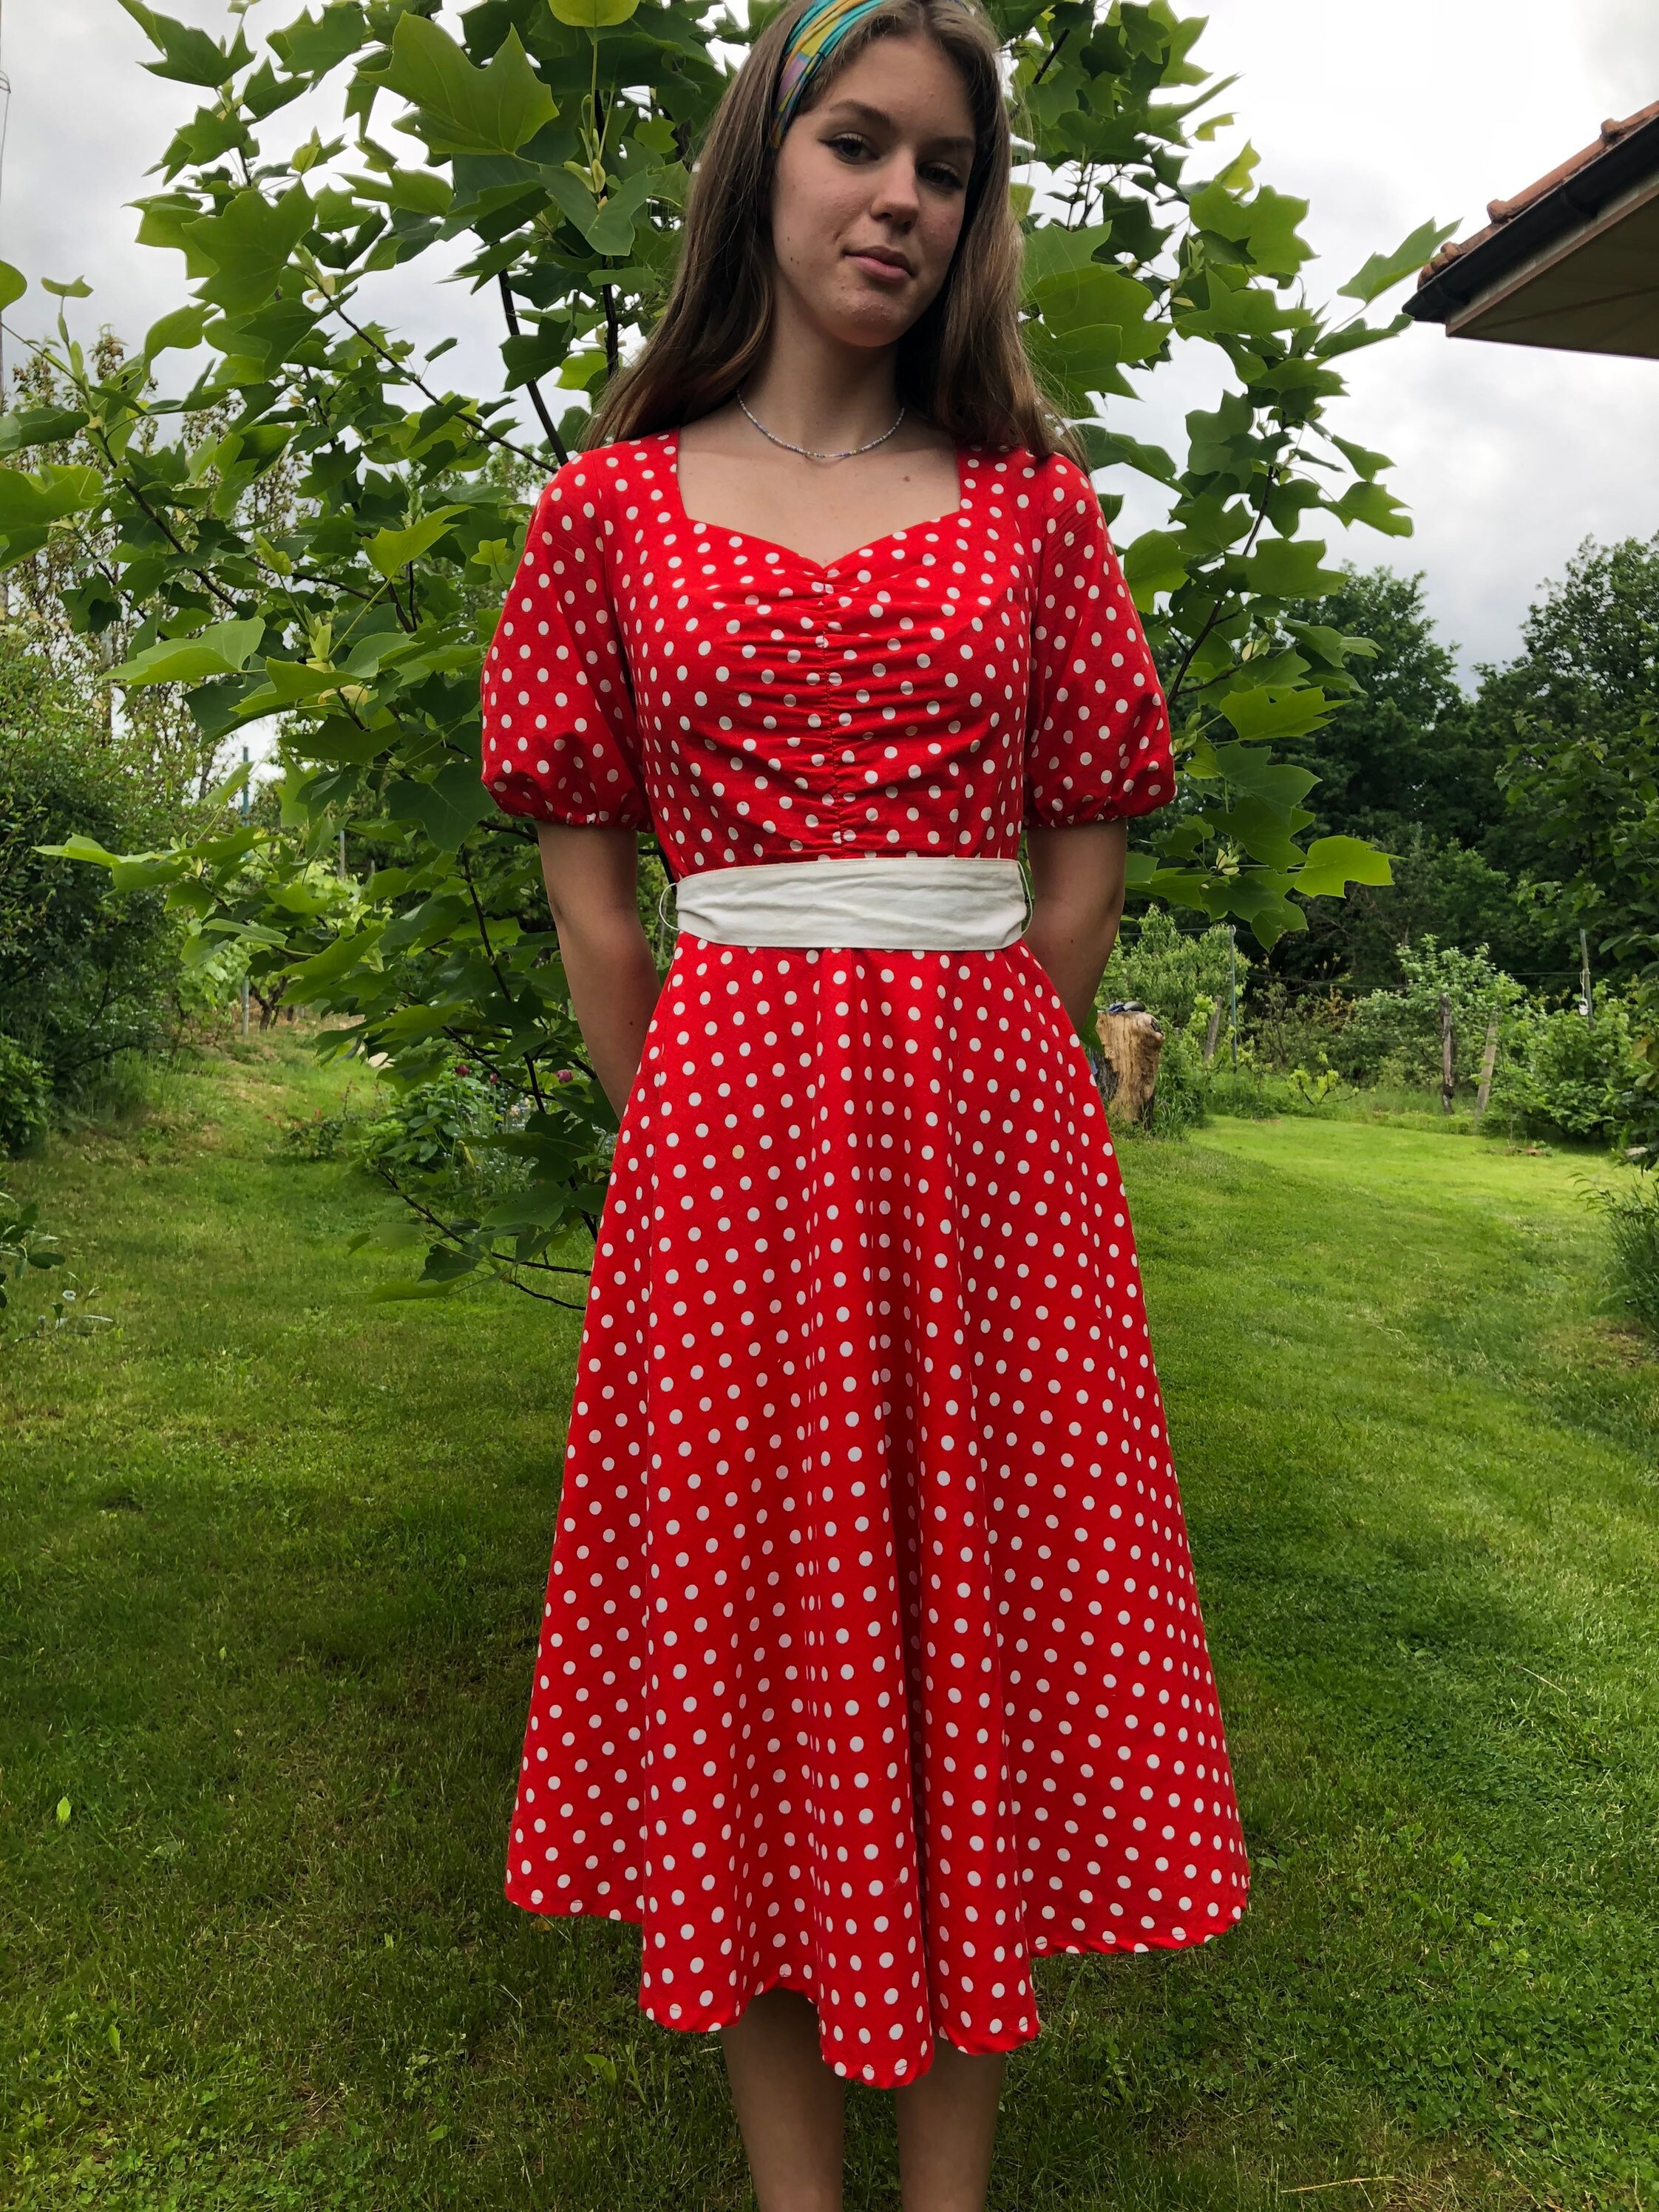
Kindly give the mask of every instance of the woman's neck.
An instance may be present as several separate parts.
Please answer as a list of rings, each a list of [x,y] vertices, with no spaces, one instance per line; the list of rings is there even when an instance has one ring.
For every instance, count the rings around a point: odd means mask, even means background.
[[[894,348],[872,350],[838,344],[817,330],[806,327],[780,301],[763,356],[744,385],[744,398],[753,413],[775,437],[819,451],[851,448],[888,431],[898,412]]]

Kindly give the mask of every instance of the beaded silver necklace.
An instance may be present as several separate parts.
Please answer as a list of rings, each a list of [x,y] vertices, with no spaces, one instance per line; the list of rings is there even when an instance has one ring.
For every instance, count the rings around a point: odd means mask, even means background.
[[[839,460],[866,452],[884,442],[896,432],[904,418],[906,409],[902,404],[897,416],[889,429],[864,445],[838,452],[818,451],[793,444],[777,436],[755,416],[738,389],[735,395],[742,411],[757,430],[775,445],[814,460]]]

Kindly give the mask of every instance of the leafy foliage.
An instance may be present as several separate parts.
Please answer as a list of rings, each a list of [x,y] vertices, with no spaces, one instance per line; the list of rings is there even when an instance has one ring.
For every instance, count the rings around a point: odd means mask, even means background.
[[[62,1103],[76,1103],[123,1050],[153,1046],[164,1033],[172,1011],[179,932],[155,890],[112,882],[37,848],[81,827],[113,845],[142,842],[165,828],[170,817],[158,794],[133,775],[127,757],[84,720],[70,684],[52,675],[35,654],[0,649],[0,1032],[35,1066],[48,1092]]]
[[[1623,1303],[1650,1335],[1659,1339],[1659,1181],[1649,1176],[1634,1186],[1601,1190],[1589,1194],[1607,1222],[1616,1285]]]
[[[1389,853],[1392,880],[1385,886],[1353,885],[1344,900],[1322,902],[1309,910],[1307,931],[1281,938],[1270,956],[1273,971],[1295,981],[1328,981],[1357,990],[1397,988],[1404,979],[1397,949],[1431,933],[1440,943],[1486,944],[1500,967],[1535,980],[1552,969],[1565,989],[1577,956],[1560,921],[1518,885],[1519,874],[1543,849],[1506,801],[1498,777],[1509,745],[1497,719],[1464,692],[1453,658],[1423,603],[1423,579],[1379,567],[1366,571],[1346,566],[1342,586],[1322,604],[1297,609],[1297,617],[1330,624],[1367,648],[1353,666],[1358,685],[1323,727],[1283,744],[1283,757],[1319,776],[1309,799],[1315,835],[1348,834],[1374,842]]]
[[[16,1155],[33,1149],[46,1133],[50,1121],[52,1101],[46,1073],[40,1062],[13,1039],[0,1032],[0,1153]]]
[[[175,685],[210,744],[266,714],[283,717],[283,829],[232,826],[135,860],[66,842],[61,849],[167,893],[201,933],[236,933],[284,978],[288,997],[332,1017],[329,1049],[374,1057],[403,1089],[434,1079],[458,1047],[520,1096],[526,1194],[474,1223],[436,1218],[426,1281],[434,1291],[479,1264],[554,1297],[552,1243],[572,1222],[596,1223],[614,1118],[582,1057],[540,890],[531,829],[495,813],[478,774],[477,673],[537,481],[580,433],[586,404],[665,300],[692,152],[746,30],[696,0],[479,0],[451,35],[428,0],[327,0],[252,48],[240,21],[228,44],[124,0],[158,52],[151,70],[208,95],[165,151],[139,237],[180,255],[194,300],[161,317],[130,360],[88,358],[63,317],[44,360],[52,405],[5,418],[0,442],[40,465],[0,467],[0,558],[15,564],[72,540],[90,580],[64,601],[78,633],[123,614],[125,696]],[[1353,684],[1344,635],[1289,611],[1340,580],[1304,524],[1320,513],[1395,534],[1409,527],[1378,479],[1385,462],[1327,430],[1345,354],[1404,326],[1365,310],[1434,248],[1432,225],[1356,274],[1340,315],[1305,300],[1304,204],[1258,182],[1250,149],[1211,176],[1189,174],[1222,90],[1191,58],[1202,22],[1138,0],[993,1],[1024,137],[1027,342],[1103,471],[1136,470],[1167,489],[1168,523],[1127,545],[1124,560],[1171,694],[1187,793],[1132,858],[1137,892],[1248,924],[1263,945],[1306,924],[1302,901],[1389,878],[1384,858],[1347,835],[1302,842],[1310,773],[1273,761],[1273,741],[1318,728]],[[433,364],[374,319],[367,299],[377,273],[458,250],[462,279],[501,313],[502,391],[487,398],[439,388]],[[1098,410],[1196,344],[1226,386],[1177,458],[1106,428]],[[345,902],[324,902],[312,871],[345,826],[374,866]],[[157,396],[157,360],[204,342],[210,364],[185,393]],[[304,94],[338,121],[282,153],[278,117]],[[260,489],[279,471],[284,496],[259,520]],[[71,423],[87,459],[52,460]]]
[[[1167,1030],[1185,1030],[1196,1018],[1204,1021],[1217,1001],[1226,1000],[1235,973],[1241,994],[1255,964],[1242,951],[1236,953],[1227,927],[1218,925],[1201,932],[1182,931],[1167,911],[1152,903],[1121,932],[1109,962],[1097,997],[1098,1003],[1135,1000],[1152,1012]]]
[[[1576,1012],[1528,1007],[1506,1028],[1504,1057],[1492,1091],[1493,1105],[1534,1132],[1612,1142],[1623,1133],[1629,1100],[1641,1067],[1632,1046],[1631,1012],[1627,1004],[1609,993],[1598,1000],[1593,1024]]]
[[[1482,703],[1508,740],[1501,781],[1545,852],[1532,873],[1536,896],[1564,923],[1587,929],[1596,955],[1637,985],[1638,1053],[1642,1063],[1635,1106],[1649,1159],[1659,1158],[1659,538],[1583,548],[1565,576],[1530,611],[1523,653],[1510,667],[1490,675]]]
[[[0,1188],[0,1350],[10,1349],[24,1340],[61,1333],[85,1335],[113,1324],[110,1316],[93,1314],[79,1285],[65,1267],[66,1255],[61,1240],[43,1226],[39,1201],[22,1201]],[[30,1315],[31,1291],[44,1287],[39,1279],[44,1275],[58,1287],[47,1303]],[[66,1272],[57,1276],[49,1272],[62,1268]]]
[[[1399,957],[1407,978],[1402,991],[1373,993],[1355,1004],[1344,1038],[1340,1063],[1346,1073],[1410,1085],[1437,1083],[1441,1066],[1440,1003],[1443,994],[1450,1005],[1455,1079],[1470,1088],[1475,1082],[1489,1024],[1495,1017],[1502,1027],[1525,1000],[1524,988],[1495,964],[1484,944],[1469,952],[1426,935],[1417,945],[1401,947]]]

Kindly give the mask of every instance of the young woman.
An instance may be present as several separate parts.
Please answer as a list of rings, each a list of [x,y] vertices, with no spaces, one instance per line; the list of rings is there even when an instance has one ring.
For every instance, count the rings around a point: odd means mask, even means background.
[[[769,25],[726,95],[695,170],[678,279],[659,326],[540,499],[484,672],[483,777],[502,808],[535,821],[574,1012],[621,1124],[586,1313],[505,1887],[525,1910],[630,1921],[643,1931],[640,2007],[667,2027],[718,2030],[763,2212],[838,2207],[845,2082],[895,2088],[906,2212],[967,2212],[983,2204],[1005,2054],[1037,2035],[1034,1956],[1198,1945],[1240,1917],[1248,1875],[1117,1164],[1081,1041],[1122,906],[1127,822],[1173,797],[1168,722],[1156,672],[1090,483],[1033,384],[1017,328],[1018,246],[994,33],[967,0],[808,0]],[[651,825],[676,878],[678,938],[661,988],[635,906],[636,833]]]

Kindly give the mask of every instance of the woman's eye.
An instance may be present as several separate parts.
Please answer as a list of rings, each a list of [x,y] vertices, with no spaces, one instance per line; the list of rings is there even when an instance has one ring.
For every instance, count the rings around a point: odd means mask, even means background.
[[[842,159],[853,163],[873,156],[875,149],[860,133],[840,132],[823,142]],[[929,184],[940,190],[958,192],[965,189],[964,179],[959,173],[948,163],[924,164],[918,172]]]

